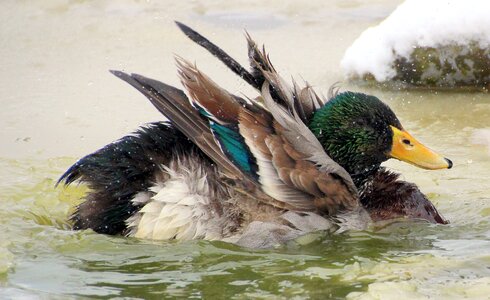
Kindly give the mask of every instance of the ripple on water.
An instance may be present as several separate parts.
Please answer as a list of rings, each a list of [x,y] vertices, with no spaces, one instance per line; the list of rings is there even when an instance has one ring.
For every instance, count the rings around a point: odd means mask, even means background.
[[[318,234],[275,250],[250,250],[219,242],[196,241],[184,243],[146,241],[101,235],[88,231],[75,232],[67,230],[66,218],[86,189],[78,187],[53,189],[56,179],[74,159],[61,158],[44,161],[0,160],[1,169],[17,176],[2,182],[5,209],[0,212],[0,222],[7,228],[5,241],[0,246],[0,281],[5,281],[9,289],[0,291],[13,295],[69,295],[107,297],[137,297],[163,294],[178,297],[206,297],[253,298],[277,295],[300,298],[329,296],[335,298],[364,299],[402,297],[429,298],[432,294],[447,297],[479,297],[488,293],[489,262],[488,221],[483,217],[490,206],[483,193],[464,189],[454,195],[444,192],[430,196],[443,211],[449,211],[453,222],[450,226],[432,225],[420,222],[397,222],[373,228],[369,231],[338,234]],[[466,205],[458,198],[463,194],[474,205]],[[451,182],[442,178],[438,183],[443,186]],[[477,216],[468,219],[468,214]]]

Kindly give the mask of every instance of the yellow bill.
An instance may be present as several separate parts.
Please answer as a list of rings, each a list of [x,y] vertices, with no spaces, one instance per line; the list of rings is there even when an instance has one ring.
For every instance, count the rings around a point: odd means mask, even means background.
[[[390,157],[406,162],[425,169],[429,169],[433,170],[438,169],[450,169],[453,164],[450,160],[431,150],[419,142],[406,131],[397,129],[396,127],[390,126],[393,132],[392,150],[388,153]]]

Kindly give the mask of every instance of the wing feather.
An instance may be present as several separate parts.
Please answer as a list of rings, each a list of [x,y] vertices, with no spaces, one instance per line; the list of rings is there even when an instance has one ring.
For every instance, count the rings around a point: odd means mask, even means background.
[[[317,209],[330,213],[345,209],[349,210],[359,206],[358,193],[352,179],[345,169],[329,157],[318,140],[306,125],[316,110],[325,104],[326,100],[318,96],[308,83],[303,89],[294,81],[292,89],[275,70],[264,47],[260,49],[247,32],[248,51],[252,72],[247,71],[221,49],[190,28],[182,24],[177,25],[194,41],[209,51],[250,84],[259,90],[261,96],[254,100],[246,101],[227,92],[190,64],[178,63],[182,80],[197,107],[201,107],[209,115],[207,117],[221,124],[236,125],[240,134],[240,143],[245,143],[257,166],[257,180],[265,193],[278,200],[303,210]]]
[[[174,126],[192,141],[207,155],[216,163],[220,166],[227,177],[234,178],[242,178],[242,172],[225,156],[216,142],[207,122],[199,116],[198,112],[191,106],[187,97],[182,91],[161,82],[135,74],[130,75],[119,71],[110,71],[116,76],[130,84],[147,97],[154,106],[174,124]]]
[[[327,173],[332,173],[342,178],[345,183],[353,194],[357,194],[357,190],[348,172],[341,166],[328,156],[318,140],[309,129],[302,121],[294,110],[290,112],[282,106],[275,102],[272,98],[268,84],[264,84],[262,90],[262,95],[265,105],[279,125],[276,129],[291,145],[295,149],[299,152],[305,155],[307,159],[313,162],[318,166],[320,171]]]

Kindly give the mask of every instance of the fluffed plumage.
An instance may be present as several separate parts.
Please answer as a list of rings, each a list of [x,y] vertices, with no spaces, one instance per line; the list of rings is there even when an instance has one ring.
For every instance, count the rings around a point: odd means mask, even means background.
[[[221,49],[184,24],[177,23],[180,29],[194,41],[215,55],[233,71],[256,89],[259,95],[255,98],[243,98],[232,94],[219,86],[195,66],[180,57],[176,58],[179,76],[191,99],[180,90],[144,76],[116,71],[111,72],[143,93],[169,121],[150,125],[78,161],[58,181],[68,184],[76,180],[88,183],[91,190],[72,217],[75,229],[91,228],[98,232],[112,234],[121,233],[138,237],[158,239],[222,239],[253,247],[267,247],[310,231],[328,229],[335,219],[353,227],[364,227],[369,220],[369,215],[376,220],[404,217],[420,218],[439,223],[446,222],[428,200],[414,185],[397,180],[396,176],[374,165],[362,180],[356,180],[326,152],[326,148],[310,128],[313,117],[329,101],[318,96],[308,84],[302,88],[294,81],[291,88],[277,73],[264,49],[260,50],[250,36],[246,35],[251,69],[250,73]],[[383,194],[393,190],[403,192],[387,199]],[[332,99],[338,95],[330,92]]]

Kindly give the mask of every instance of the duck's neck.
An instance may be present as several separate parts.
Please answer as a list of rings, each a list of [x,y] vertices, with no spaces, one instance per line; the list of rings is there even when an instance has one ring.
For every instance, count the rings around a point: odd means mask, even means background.
[[[351,174],[351,178],[352,178],[354,183],[360,192],[361,191],[362,191],[366,183],[370,182],[375,175],[379,170],[380,169],[380,165],[373,165],[372,167],[367,169],[362,172],[354,174]]]
[[[434,206],[420,190],[413,184],[398,179],[399,175],[389,171],[382,167],[379,167],[372,174],[354,179],[359,182],[358,187],[362,206],[368,211],[373,221],[379,221],[399,218],[418,219],[424,219],[432,223],[448,224],[448,222],[437,210]]]

